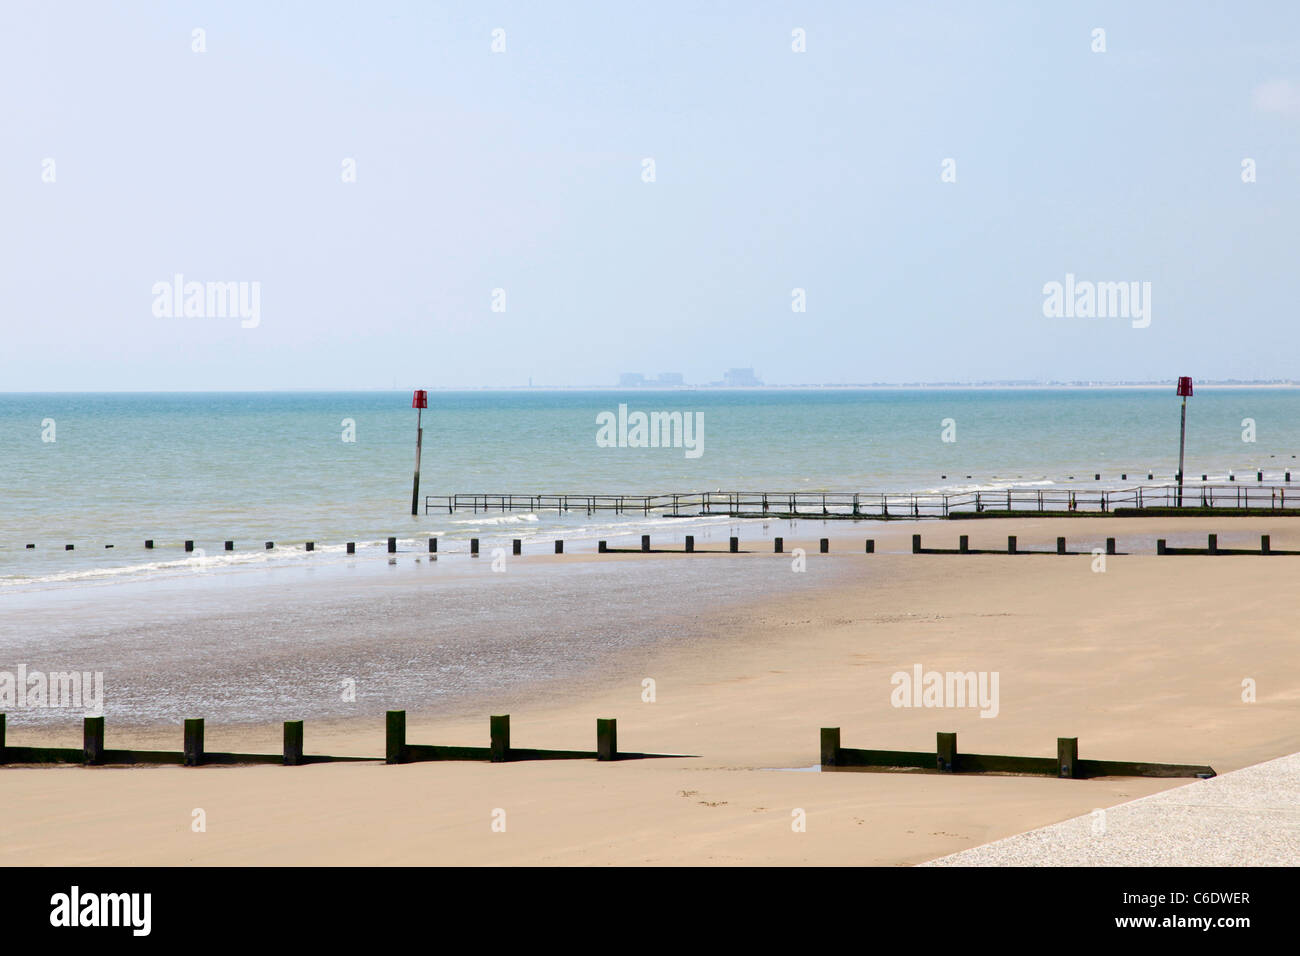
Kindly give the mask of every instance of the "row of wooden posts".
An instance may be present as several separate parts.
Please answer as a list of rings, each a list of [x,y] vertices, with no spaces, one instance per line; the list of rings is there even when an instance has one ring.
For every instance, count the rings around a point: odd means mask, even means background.
[[[1026,549],[1019,547],[1017,535],[1008,535],[1006,549],[970,549],[968,535],[960,535],[957,548],[922,547],[922,535],[912,535],[912,554],[1057,554],[1061,555],[1085,553],[1067,550],[1066,536],[1057,536],[1055,550]],[[1227,555],[1237,554],[1300,555],[1300,551],[1276,550],[1271,547],[1271,535],[1262,533],[1260,549],[1227,549],[1217,547],[1217,534],[1209,534],[1207,548],[1168,548],[1165,539],[1158,539],[1156,553],[1160,555],[1193,554]],[[598,540],[598,554],[624,553],[697,553],[694,536],[686,534],[682,550],[652,548],[650,534],[642,534],[639,548],[611,548],[606,540]],[[1107,537],[1105,541],[1105,554],[1110,555],[1123,554],[1117,550],[1117,538]],[[728,553],[741,553],[738,536],[729,536]],[[784,537],[773,537],[773,553],[785,553]],[[830,538],[822,537],[818,542],[819,553],[826,554],[830,552]],[[875,554],[875,539],[867,538],[864,544],[864,553]],[[512,539],[512,550],[515,555],[522,554],[522,539]],[[479,541],[476,537],[470,541],[470,555],[479,555]],[[555,554],[564,553],[564,541],[557,539],[555,543]],[[436,539],[430,538],[430,553],[436,552]],[[390,538],[390,552],[394,548]]]
[[[597,719],[595,751],[549,750],[511,747],[509,715],[490,716],[490,742],[488,747],[447,746],[406,743],[406,711],[388,711],[386,715],[386,747],[385,758],[305,754],[303,721],[284,721],[282,754],[216,752],[205,749],[203,719],[185,719],[182,751],[153,751],[106,748],[104,716],[83,717],[83,746],[79,748],[8,746],[6,738],[6,715],[0,712],[0,764],[61,763],[88,765],[176,765],[195,767],[204,765],[271,764],[298,766],[315,763],[376,761],[381,759],[390,764],[445,760],[504,762],[546,759],[595,759],[601,761],[693,756],[619,751],[617,744],[617,719]]]
[[[973,549],[969,547],[969,536],[961,534],[957,548],[922,547],[922,535],[915,533],[912,537],[912,554],[1013,554],[1018,555],[1041,554],[1076,554],[1081,552],[1067,551],[1066,538],[1062,536],[1057,537],[1055,551],[1019,548],[1016,535],[1008,536],[1006,549]],[[1259,548],[1235,549],[1219,548],[1217,534],[1209,534],[1206,548],[1186,547],[1171,548],[1167,546],[1166,539],[1157,539],[1156,555],[1300,555],[1300,551],[1272,549],[1270,534],[1261,534]],[[1118,554],[1115,537],[1107,537],[1105,541],[1105,554],[1110,555]]]
[[[1208,778],[1217,775],[1210,766],[1143,762],[1084,760],[1078,756],[1078,738],[1057,738],[1057,758],[971,754],[958,752],[955,733],[937,733],[935,752],[852,749],[842,747],[840,728],[821,728],[820,735],[820,762],[822,771],[861,770],[926,770],[944,773],[979,773],[1044,775],[1070,779],[1082,779],[1105,776],[1150,777],[1187,777]]]
[[[387,542],[387,551],[394,554],[397,550],[397,537],[388,537]],[[191,553],[195,551],[195,541],[187,538],[183,543],[184,552]],[[223,544],[224,551],[229,552],[235,551],[235,541],[226,539]],[[437,553],[437,538],[429,538],[429,553]],[[155,550],[155,539],[146,539],[143,546],[147,550]],[[355,542],[346,542],[346,550],[347,554],[355,554],[356,547]],[[315,550],[315,541],[305,541],[305,550],[310,552]],[[273,550],[275,546],[275,541],[265,541],[264,550]],[[70,551],[75,549],[75,544],[65,544],[64,549]],[[35,543],[28,543],[24,546],[29,550],[37,548]],[[110,544],[105,544],[104,549],[113,549],[116,545]]]
[[[934,770],[945,773],[1001,773],[1046,775],[1074,779],[1104,776],[1211,777],[1216,774],[1210,766],[1079,759],[1077,738],[1058,738],[1057,758],[958,753],[955,733],[937,733],[936,752],[849,749],[841,746],[840,728],[820,729],[820,766],[823,771],[866,769]],[[83,747],[73,748],[7,746],[6,715],[0,713],[0,764],[167,765],[194,767],[209,765],[267,764],[299,766],[315,763],[377,761],[377,757],[316,755],[304,753],[304,721],[285,721],[282,754],[216,752],[205,749],[203,719],[185,719],[181,752],[107,749],[104,716],[83,718]],[[536,760],[594,759],[601,762],[653,758],[687,758],[694,755],[619,751],[616,719],[597,719],[595,751],[520,748],[512,746],[509,715],[491,716],[487,748],[408,743],[405,711],[388,711],[385,718],[386,740],[384,763],[395,764],[435,761],[480,761],[497,763]]]
[[[695,540],[694,535],[685,535],[682,552],[678,552],[674,549],[652,549],[649,534],[642,534],[640,548],[611,548],[606,540],[598,540],[598,553],[696,553]],[[740,553],[740,544],[738,536],[729,536],[728,553]],[[784,553],[784,538],[778,536],[773,539],[774,553]],[[819,553],[830,553],[830,538],[820,538],[819,543]],[[865,553],[875,553],[875,539],[865,539]],[[519,553],[519,541],[515,540],[515,554]],[[559,546],[562,542],[557,542],[557,554],[561,550]],[[718,553],[716,552],[699,552],[703,553]]]
[[[969,535],[957,536],[957,548],[924,548],[918,534],[911,537],[911,554],[1081,554],[1067,549],[1065,537],[1057,537],[1055,550],[1028,549],[1019,547],[1016,535],[1006,535],[1006,549],[971,548]],[[1270,535],[1260,535],[1260,548],[1218,548],[1218,535],[1210,535],[1205,548],[1168,548],[1165,538],[1157,538],[1155,554],[1300,554],[1300,551],[1274,550]],[[695,535],[686,535],[682,550],[650,548],[650,535],[641,535],[641,548],[611,548],[607,541],[597,541],[598,554],[695,554]],[[740,539],[733,534],[727,541],[727,553],[740,554]],[[783,554],[785,550],[785,537],[774,537],[771,544],[775,554]],[[832,538],[823,537],[818,540],[818,553],[829,554]],[[516,537],[511,542],[512,554],[524,554],[524,541]],[[1115,538],[1109,536],[1106,540],[1106,554],[1123,554],[1115,549]],[[469,554],[476,558],[479,552],[477,538],[472,536],[469,540]],[[865,554],[875,554],[876,539],[867,537]],[[387,542],[389,554],[395,554],[398,549],[398,540],[391,536]],[[438,554],[438,538],[429,537],[429,554]],[[555,538],[555,554],[564,554],[564,538]],[[355,541],[347,541],[347,554],[357,554]],[[194,551],[194,541],[185,541],[185,551]],[[307,551],[316,550],[315,542],[307,541]],[[233,542],[226,540],[226,551],[233,550]],[[145,545],[152,549],[153,541],[148,541]],[[266,548],[272,548],[273,542],[267,541]]]
[[[1017,536],[1012,535],[1008,536],[1006,549],[970,549],[968,535],[959,535],[958,548],[945,548],[923,547],[921,534],[913,534],[912,539],[912,554],[1044,554],[1078,554],[1067,550],[1067,539],[1063,536],[1057,536],[1055,551],[1031,550],[1019,547]],[[1105,554],[1110,555],[1117,555],[1117,546],[1115,537],[1108,537],[1105,541]]]
[[[970,549],[968,535],[960,535],[957,548],[922,547],[922,535],[914,533],[912,540],[912,554],[1076,554],[1081,552],[1068,551],[1065,536],[1057,536],[1055,551],[1019,548],[1017,536],[1008,535],[1006,549]],[[1272,549],[1270,534],[1260,534],[1260,549],[1231,549],[1218,547],[1216,534],[1209,534],[1206,548],[1182,547],[1167,547],[1165,539],[1158,539],[1156,554],[1161,555],[1298,555],[1300,551]],[[697,553],[694,535],[685,535],[682,551],[651,548],[651,535],[642,534],[639,548],[611,548],[606,540],[597,541],[597,553]],[[1105,538],[1105,554],[1110,555],[1121,554],[1116,549],[1116,538]],[[739,537],[729,536],[728,553],[741,553]],[[480,555],[480,538],[470,538],[469,543],[471,557]],[[825,554],[830,552],[830,539],[823,537],[818,542],[819,553]],[[773,537],[774,553],[784,553],[784,537]],[[438,554],[438,538],[431,536],[428,540],[428,554]],[[522,555],[523,539],[512,539],[512,554]],[[397,537],[388,537],[386,550],[391,554],[397,552]],[[554,554],[565,554],[564,539],[555,539]],[[875,540],[868,537],[865,541],[865,554],[875,553]],[[355,542],[346,542],[346,553],[355,555]],[[184,542],[186,552],[193,552],[193,540]],[[306,542],[306,551],[314,551],[314,542]],[[233,542],[226,541],[226,551],[233,551]],[[153,548],[153,541],[146,541],[146,548]],[[273,548],[273,542],[265,542],[268,549]],[[65,549],[72,550],[70,543]]]

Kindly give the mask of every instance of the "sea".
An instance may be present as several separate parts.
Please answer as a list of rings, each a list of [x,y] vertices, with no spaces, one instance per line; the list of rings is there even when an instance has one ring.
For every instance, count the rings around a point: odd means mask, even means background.
[[[410,515],[417,426],[411,392],[0,394],[0,592],[91,582],[135,581],[186,573],[340,559],[351,541],[359,554],[382,553],[391,535],[410,550],[437,536],[444,551],[462,550],[473,536],[487,549],[508,540],[621,538],[650,530],[680,535],[727,519],[528,511],[448,514],[445,507],[425,511],[424,496],[454,494],[663,494],[708,491],[951,492],[1082,485],[1111,488],[1170,481],[1177,468],[1181,400],[1169,388],[847,389],[843,388],[431,391],[424,411],[419,514]],[[1234,477],[1280,483],[1300,452],[1300,390],[1285,388],[1200,388],[1187,404],[1186,473],[1215,482]],[[633,420],[636,413],[678,412],[698,427],[687,447],[630,447],[601,422]]]

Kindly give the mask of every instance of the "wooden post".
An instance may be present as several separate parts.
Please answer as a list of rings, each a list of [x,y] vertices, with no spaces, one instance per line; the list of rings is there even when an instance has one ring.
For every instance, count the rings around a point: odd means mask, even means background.
[[[1271,536],[1268,534],[1261,534],[1261,544],[1260,546],[1261,554],[1268,554],[1271,550]]]
[[[841,739],[840,728],[820,728],[820,748],[821,754],[820,761],[822,769],[833,768],[838,765],[838,753]]]
[[[406,754],[405,738],[406,734],[406,711],[386,711],[386,764],[397,764],[405,762]]]
[[[513,555],[521,555],[522,543],[521,539],[512,539],[512,551]]]
[[[913,534],[912,539],[912,553],[915,554],[921,553],[922,548],[921,543],[921,534]]]
[[[1157,539],[1157,555],[1166,555],[1166,539]]]
[[[865,553],[869,554],[874,553],[875,549],[875,544],[874,539],[866,539],[865,546]]]
[[[397,552],[397,541],[396,537],[391,536],[387,538],[387,552],[391,554]]]
[[[147,539],[144,543],[145,548],[151,550],[154,548],[154,543],[153,539]]]
[[[184,543],[184,551],[188,553],[193,552],[194,548],[194,540],[186,540]]]
[[[1058,738],[1058,774],[1060,778],[1069,779],[1075,779],[1078,775],[1078,738]]]
[[[509,715],[492,715],[490,719],[490,742],[491,762],[505,762],[509,760],[510,744],[510,720]]]
[[[83,717],[83,734],[84,762],[88,765],[97,765],[103,763],[105,729],[104,724],[106,719],[102,716],[96,717]]]
[[[607,546],[607,542],[604,540],[598,540],[598,553],[606,553],[608,549]]]
[[[470,550],[471,556],[478,556],[479,552],[479,538],[470,538]]]
[[[305,550],[308,552],[314,552],[314,541],[307,541],[305,544]]]
[[[283,762],[285,766],[300,766],[303,762],[304,738],[304,723],[300,720],[295,721],[285,721],[283,727]]]
[[[1056,552],[1058,555],[1062,555],[1066,554],[1066,538],[1062,536],[1058,536],[1056,540]]]
[[[355,542],[347,542],[346,547],[346,553],[350,555],[355,555]]]
[[[195,767],[202,765],[204,758],[204,719],[184,719],[184,766]]]
[[[778,536],[774,538],[774,553],[778,554],[783,553],[783,537]]]
[[[554,543],[554,553],[559,554],[564,554],[564,543],[562,539],[556,539]]]
[[[694,552],[694,535],[687,535],[685,538],[685,550],[688,554]]]
[[[1208,534],[1208,550],[1210,554],[1218,554],[1217,534]]]
[[[961,535],[959,538],[959,552],[964,554],[969,552],[969,539],[968,535]]]
[[[224,551],[234,551],[234,542],[230,540],[224,541]]]
[[[950,733],[938,732],[937,737],[936,751],[937,761],[937,769],[941,772],[954,772],[957,760],[956,733]]]
[[[1106,555],[1116,555],[1116,540],[1113,536],[1106,539]]]
[[[644,533],[641,537],[641,552],[650,552],[650,535]]]
[[[438,540],[435,536],[428,539],[428,553],[435,554],[438,552]]]
[[[0,713],[0,764],[7,763],[6,744],[6,725],[7,715],[4,713]]]
[[[66,544],[65,547],[65,551],[70,551],[74,550],[75,546],[76,545],[70,544]]]
[[[616,719],[597,719],[597,760],[602,761],[610,761],[617,760],[617,738]]]
[[[824,554],[829,552],[829,538],[821,538],[819,542],[819,551]]]
[[[729,540],[729,551],[732,553],[738,553],[738,537],[732,535]]]
[[[1017,554],[1017,536],[1012,535],[1007,538],[1007,554]]]
[[[272,550],[274,547],[274,541],[265,541],[265,550]]]

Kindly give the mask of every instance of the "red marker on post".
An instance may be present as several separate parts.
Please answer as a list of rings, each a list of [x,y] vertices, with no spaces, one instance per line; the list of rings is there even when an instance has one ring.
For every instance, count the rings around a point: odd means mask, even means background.
[[[1193,396],[1193,386],[1192,377],[1183,376],[1178,378],[1177,389],[1177,395],[1182,397],[1181,413],[1179,465],[1177,477],[1178,488],[1177,495],[1177,506],[1182,508],[1183,496],[1184,458],[1187,398]]]
[[[422,442],[422,410],[427,408],[427,390],[415,390],[413,396],[412,407],[417,409],[417,443],[411,510],[413,516],[418,514],[418,499]]]

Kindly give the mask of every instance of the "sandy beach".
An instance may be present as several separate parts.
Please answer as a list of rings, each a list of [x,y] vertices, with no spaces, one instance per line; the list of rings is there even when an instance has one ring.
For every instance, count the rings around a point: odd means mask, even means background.
[[[674,635],[598,661],[578,680],[552,680],[435,713],[408,712],[408,742],[486,746],[489,714],[510,707],[514,747],[592,749],[596,717],[618,717],[620,749],[698,755],[657,760],[315,765],[306,767],[104,768],[7,768],[0,772],[5,808],[0,864],[870,864],[912,865],[1181,785],[1184,780],[1120,778],[1077,780],[900,773],[817,773],[819,727],[839,726],[845,747],[931,750],[937,731],[955,731],[962,751],[1050,756],[1058,736],[1076,736],[1084,758],[1208,764],[1221,773],[1300,751],[1300,674],[1294,669],[1295,557],[1155,557],[1154,538],[1199,545],[1214,531],[1223,547],[1246,546],[1269,532],[1274,549],[1300,548],[1300,528],[1283,520],[1078,518],[823,526],[805,521],[785,545],[808,549],[801,586],[730,604],[721,596]],[[917,665],[927,670],[998,672],[1000,697],[995,718],[972,708],[894,707],[890,675]],[[972,547],[1004,547],[1009,533],[1025,548],[1051,549],[1058,534],[1082,551],[1117,536],[1121,550],[1097,573],[1092,556],[911,555],[910,537],[919,530],[933,546],[955,546],[957,534],[970,534]],[[307,721],[306,752],[381,756],[384,742],[382,716]],[[278,752],[281,727],[208,722],[207,749]],[[793,558],[756,546],[750,554],[680,558],[706,588],[718,562],[739,570],[789,567]],[[179,727],[113,727],[108,746],[179,749]],[[9,730],[9,744],[80,745],[79,723]],[[639,555],[523,557],[523,562],[599,562],[635,583]],[[830,555],[816,554],[816,538],[835,535]],[[190,829],[195,808],[205,811],[206,832]],[[1246,679],[1257,682],[1257,701],[1242,702]],[[791,828],[797,810],[806,813],[806,833]],[[641,700],[646,678],[654,680],[655,701]],[[860,553],[866,536],[876,538],[877,554]]]

